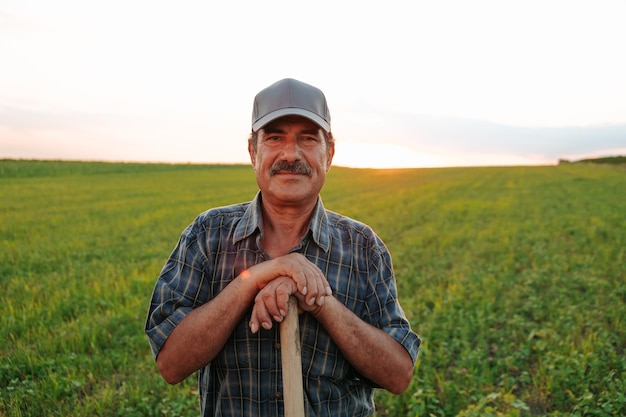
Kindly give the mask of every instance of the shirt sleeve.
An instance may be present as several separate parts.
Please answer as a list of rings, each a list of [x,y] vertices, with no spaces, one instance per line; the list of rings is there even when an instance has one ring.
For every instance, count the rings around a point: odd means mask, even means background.
[[[421,343],[420,337],[412,330],[398,299],[396,280],[393,271],[392,261],[389,252],[380,240],[379,245],[372,250],[370,268],[372,292],[366,299],[367,307],[372,324],[382,329],[403,346],[410,355],[415,365]]]
[[[175,327],[199,302],[206,281],[205,276],[205,266],[208,259],[201,249],[199,229],[195,223],[186,228],[162,270],[155,285],[152,296],[145,326],[145,332],[148,336],[153,354],[155,359],[165,342]]]

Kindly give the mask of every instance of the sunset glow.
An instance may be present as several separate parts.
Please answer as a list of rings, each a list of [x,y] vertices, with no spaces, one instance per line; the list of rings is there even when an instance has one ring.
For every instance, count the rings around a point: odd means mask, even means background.
[[[393,168],[420,167],[430,167],[445,166],[445,160],[440,157],[420,153],[408,147],[391,144],[383,144],[371,143],[363,144],[352,142],[338,142],[336,145],[336,152],[333,164],[337,166],[343,166],[355,168]]]
[[[321,88],[328,98],[337,145],[335,165],[372,168],[497,164],[545,164],[568,156],[606,156],[626,153],[626,63],[621,52],[626,34],[621,0],[582,2],[530,0],[519,4],[494,0],[425,2],[408,0],[391,3],[319,1],[307,11],[307,20],[324,22],[322,29],[303,31],[290,2],[279,0],[264,2],[203,2],[193,0],[182,5],[140,0],[103,2],[24,0],[0,5],[0,158],[213,163],[249,163],[246,146],[253,97],[259,90],[282,78],[293,77]],[[263,44],[258,22],[281,21],[286,35],[278,45]],[[274,52],[284,54],[277,62],[260,62],[258,56],[270,56]]]

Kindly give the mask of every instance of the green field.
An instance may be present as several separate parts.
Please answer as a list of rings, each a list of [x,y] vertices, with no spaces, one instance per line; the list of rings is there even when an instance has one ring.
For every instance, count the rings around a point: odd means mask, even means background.
[[[402,396],[377,392],[378,416],[626,416],[626,170],[617,166],[564,164],[557,166],[382,170],[332,168],[323,192],[325,207],[369,223],[387,243],[394,257],[401,300],[407,315],[424,342],[412,384]],[[0,416],[168,416],[199,415],[194,377],[177,386],[169,386],[158,376],[143,329],[147,306],[156,277],[184,227],[208,207],[250,200],[257,189],[250,166],[219,166],[17,161],[0,160]]]

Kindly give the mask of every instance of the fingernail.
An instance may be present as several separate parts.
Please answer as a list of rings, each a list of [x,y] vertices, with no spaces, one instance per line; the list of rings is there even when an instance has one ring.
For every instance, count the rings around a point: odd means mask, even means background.
[[[271,329],[272,326],[271,323],[265,322],[263,322],[262,325],[263,328],[267,330]]]
[[[257,332],[258,328],[257,324],[253,323],[250,324],[251,331],[253,334]]]
[[[324,296],[320,296],[318,301],[318,305],[323,305],[324,303],[325,296],[324,298]]]
[[[329,287],[326,287],[326,292],[328,296],[332,295],[332,291],[331,287],[327,286]]]
[[[279,310],[280,313],[282,317],[285,317],[286,316],[286,312],[285,311],[281,309],[282,310]]]
[[[282,321],[282,317],[278,316],[273,316],[273,317],[276,322],[280,322]]]
[[[313,298],[310,299],[308,303],[308,305],[312,305],[314,304],[316,300],[314,296]]]
[[[307,287],[305,287],[307,286],[303,287],[302,292],[303,295],[306,295],[308,291]]]

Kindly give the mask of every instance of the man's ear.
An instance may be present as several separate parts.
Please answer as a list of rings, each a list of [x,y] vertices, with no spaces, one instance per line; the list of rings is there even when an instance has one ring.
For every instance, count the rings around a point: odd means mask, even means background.
[[[328,172],[330,170],[335,151],[335,145],[334,143],[335,142],[331,143],[330,147],[327,152],[327,163],[326,172]]]
[[[251,141],[249,141],[248,144],[248,150],[250,157],[251,163],[253,168],[255,168],[256,158],[256,156],[254,148],[252,145]]]

